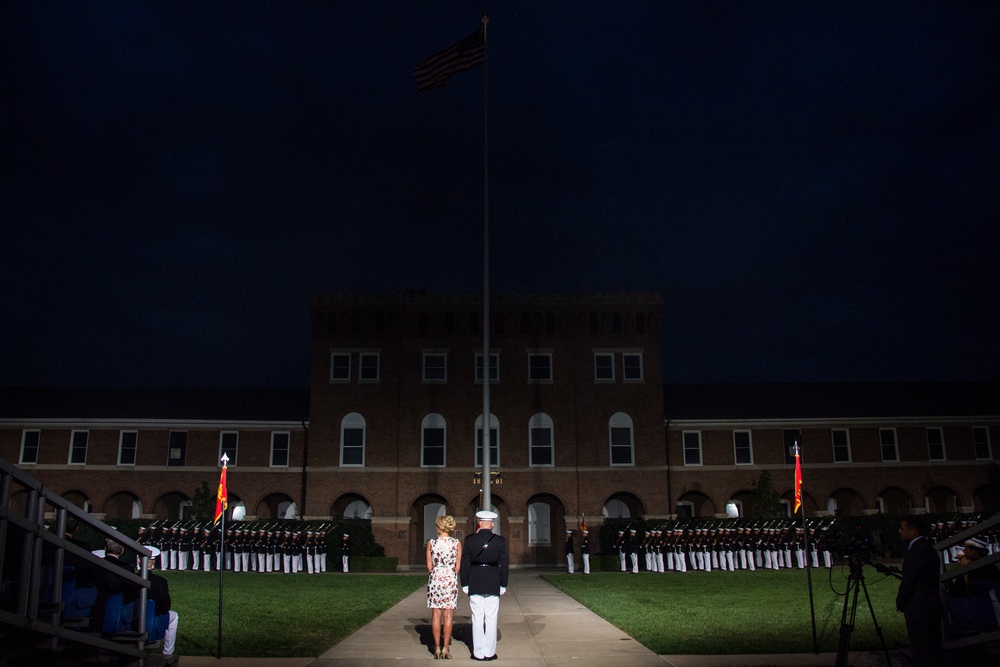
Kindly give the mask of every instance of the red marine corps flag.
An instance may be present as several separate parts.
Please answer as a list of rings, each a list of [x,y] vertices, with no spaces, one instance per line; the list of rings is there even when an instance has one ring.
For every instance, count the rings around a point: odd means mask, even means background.
[[[798,511],[802,504],[802,491],[801,493],[802,477],[800,455],[800,449],[798,443],[794,444],[795,466],[795,476],[794,491],[795,503],[793,513],[798,512]]]
[[[217,495],[217,502],[215,511],[214,522],[218,523],[222,517],[224,512],[228,509],[227,478],[227,471],[228,455],[223,453],[222,461],[223,465],[220,478]]]

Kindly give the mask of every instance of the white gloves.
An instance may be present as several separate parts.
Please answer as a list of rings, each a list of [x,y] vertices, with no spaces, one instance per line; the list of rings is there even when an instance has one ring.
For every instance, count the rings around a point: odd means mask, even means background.
[[[469,587],[467,586],[463,586],[462,589],[463,593],[468,594],[469,592]]]
[[[505,594],[506,592],[506,588],[504,587],[500,587],[500,594],[501,596]]]

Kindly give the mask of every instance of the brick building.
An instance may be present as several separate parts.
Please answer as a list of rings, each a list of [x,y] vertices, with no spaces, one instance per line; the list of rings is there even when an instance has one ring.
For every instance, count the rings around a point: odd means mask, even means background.
[[[491,494],[515,564],[546,564],[562,560],[562,532],[584,516],[592,527],[617,517],[725,516],[728,512],[750,513],[750,487],[763,470],[770,470],[776,487],[790,497],[793,464],[788,445],[798,439],[803,451],[805,505],[809,514],[981,510],[1000,420],[998,383],[746,385],[664,385],[661,378],[662,302],[657,294],[495,295],[491,300],[490,351],[484,356],[481,296],[407,293],[320,293],[312,299],[312,374],[308,389],[0,389],[0,457],[13,461],[60,493],[102,517],[179,518],[202,481],[214,490],[222,452],[230,456],[229,486],[232,509],[248,518],[368,518],[378,542],[403,563],[422,563],[423,545],[439,512],[454,514],[465,532],[480,501],[482,381],[491,377],[490,457],[496,465]]]

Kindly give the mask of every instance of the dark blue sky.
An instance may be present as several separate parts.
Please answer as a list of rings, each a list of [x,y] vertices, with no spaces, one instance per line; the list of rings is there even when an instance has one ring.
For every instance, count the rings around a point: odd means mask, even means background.
[[[982,379],[1000,376],[1000,2],[535,2],[59,2],[16,1],[6,4],[0,27],[0,152],[5,166],[0,188],[0,385],[303,386],[308,383],[310,294],[322,290],[482,291],[483,69],[457,75],[443,88],[419,95],[412,75],[414,64],[474,30],[488,8],[489,151],[492,287],[498,291],[659,291],[665,300],[664,367],[666,381],[814,381]]]

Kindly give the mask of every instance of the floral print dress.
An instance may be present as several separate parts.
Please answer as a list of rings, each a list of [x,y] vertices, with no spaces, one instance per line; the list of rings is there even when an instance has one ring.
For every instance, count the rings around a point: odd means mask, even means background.
[[[431,540],[431,552],[433,568],[429,574],[428,584],[427,607],[434,609],[453,609],[457,608],[458,590],[458,573],[454,571],[457,559],[459,540],[453,537],[441,537]]]

